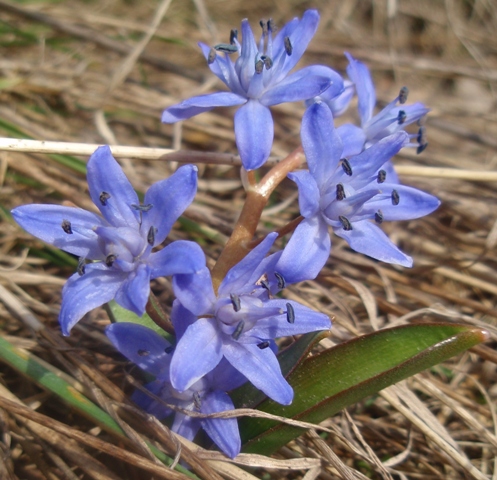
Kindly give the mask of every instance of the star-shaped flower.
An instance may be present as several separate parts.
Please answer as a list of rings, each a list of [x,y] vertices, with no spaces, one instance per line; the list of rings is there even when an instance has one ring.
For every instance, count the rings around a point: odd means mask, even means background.
[[[349,63],[347,70],[348,76],[355,87],[358,99],[358,109],[361,127],[350,124],[345,124],[337,128],[339,134],[343,140],[344,148],[343,156],[355,155],[382,139],[396,132],[404,131],[407,126],[419,121],[430,111],[423,103],[406,104],[408,93],[407,87],[402,87],[398,96],[394,99],[378,113],[374,114],[376,106],[376,95],[375,88],[368,66],[354,58],[350,54],[346,53]],[[419,154],[427,145],[425,130],[421,125],[416,134],[409,134],[411,141],[405,146],[415,146]],[[333,91],[323,93],[320,97],[333,111],[344,103],[346,95],[335,96]]]
[[[169,375],[169,368],[174,347],[165,339],[147,327],[131,323],[116,323],[106,327],[106,334],[116,348],[133,363],[154,376],[155,380],[144,387],[161,400],[160,401],[141,391],[136,391],[132,399],[146,411],[160,420],[174,414],[174,419],[171,430],[179,434],[189,440],[193,440],[198,431],[202,427],[219,448],[232,459],[240,452],[241,442],[236,418],[204,418],[194,417],[179,411],[175,412],[164,403],[189,411],[205,414],[219,413],[236,408],[226,392],[239,386],[247,380],[237,372],[226,362],[219,364],[211,373],[194,383],[186,390],[180,393],[171,386]]]
[[[301,274],[311,279],[316,276],[328,258],[331,246],[328,230],[330,225],[335,234],[345,239],[352,249],[382,261],[410,267],[413,259],[399,250],[378,226],[385,220],[407,220],[421,217],[435,210],[440,203],[437,198],[412,187],[390,182],[386,171],[382,168],[409,140],[408,134],[402,130],[379,140],[361,153],[347,158],[343,156],[344,149],[341,138],[333,126],[332,113],[325,104],[318,102],[310,106],[304,115],[301,134],[303,147],[309,169],[290,173],[289,177],[297,183],[299,191],[299,202],[301,214],[304,218],[293,234],[282,255],[276,268],[284,268],[290,272],[293,264],[296,273],[286,273],[290,282],[301,281]]]
[[[103,216],[82,209],[56,205],[31,204],[18,207],[12,211],[13,218],[28,232],[44,241],[79,257],[80,261],[77,273],[70,277],[63,289],[61,310],[59,318],[63,332],[66,336],[85,313],[113,299],[122,306],[141,316],[144,312],[150,290],[150,279],[180,273],[192,273],[205,266],[205,258],[199,246],[190,241],[176,241],[157,251],[152,250],[163,242],[177,219],[194,199],[197,186],[197,167],[190,165],[182,166],[169,178],[156,183],[148,190],[142,203],[119,165],[113,157],[108,146],[98,148],[90,158],[87,167],[87,177],[90,196]]]
[[[278,234],[271,234],[227,273],[216,295],[213,290],[211,276],[207,269],[193,275],[178,275],[173,278],[173,286],[178,299],[173,306],[172,321],[180,337],[171,362],[170,378],[173,387],[180,391],[185,391],[214,369],[224,358],[256,387],[274,400],[285,405],[290,404],[293,398],[293,390],[283,376],[275,354],[271,347],[271,342],[274,338],[330,329],[330,320],[326,315],[314,311],[293,301],[273,297],[273,293],[285,287],[285,278],[281,273],[274,271],[274,263],[280,255],[275,255],[265,258]]]
[[[256,169],[263,165],[269,156],[272,145],[274,130],[272,117],[268,107],[282,103],[306,100],[316,96],[327,89],[337,95],[343,90],[343,81],[339,74],[327,67],[318,65],[306,67],[292,74],[288,74],[300,59],[317,28],[320,14],[314,10],[307,10],[300,21],[296,18],[286,24],[273,39],[273,21],[261,22],[262,36],[258,44],[247,20],[242,20],[242,44],[238,42],[236,29],[231,32],[230,44],[219,44],[212,48],[204,44],[199,44],[212,72],[224,82],[231,92],[220,92],[194,97],[165,109],[161,120],[166,123],[171,123],[188,118],[216,107],[241,106],[234,117],[236,143],[244,167],[248,170]],[[230,57],[237,52],[239,56],[234,62]]]

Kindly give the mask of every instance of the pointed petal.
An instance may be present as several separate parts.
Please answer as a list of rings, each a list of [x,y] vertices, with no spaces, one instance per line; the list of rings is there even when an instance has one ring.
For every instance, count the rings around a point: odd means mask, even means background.
[[[343,80],[344,88],[342,92],[337,95],[336,91],[333,87],[327,90],[320,94],[319,99],[325,103],[326,103],[332,112],[333,118],[336,118],[342,115],[347,110],[355,92],[355,89],[353,83],[347,80]]]
[[[116,293],[115,300],[119,305],[133,312],[139,316],[141,316],[145,313],[145,309],[150,293],[150,267],[145,264],[139,264],[137,268],[133,271],[128,273],[126,280],[122,284]]]
[[[154,246],[161,244],[169,233],[174,223],[191,203],[195,196],[197,189],[197,176],[198,168],[194,165],[186,165],[179,168],[173,175],[166,179],[152,185],[146,193],[144,200],[144,205],[152,205],[151,209],[143,213],[141,230],[146,236],[152,226],[156,229]]]
[[[283,311],[282,315],[274,316],[270,316],[260,319],[254,327],[250,330],[250,334],[261,339],[272,339],[306,333],[316,331],[327,330],[331,328],[331,323],[329,317],[323,313],[317,312],[296,302],[285,299],[274,299],[265,303],[265,306],[272,308],[276,307]],[[291,303],[295,316],[294,324],[287,321],[287,303]]]
[[[224,57],[216,54],[215,61],[209,64],[208,65],[210,69],[218,78],[225,83],[232,92],[245,98],[245,93],[241,86],[232,61],[228,55]],[[199,45],[201,48],[205,58],[208,60],[212,48],[200,42]]]
[[[274,129],[273,120],[269,109],[261,104],[256,100],[250,100],[236,112],[234,119],[236,144],[245,170],[252,170],[258,168],[264,164],[270,155],[274,134]]]
[[[230,391],[238,387],[247,382],[247,379],[237,370],[223,357],[218,366],[207,375],[209,381],[212,388],[224,391]]]
[[[408,220],[422,217],[436,210],[440,204],[439,199],[432,195],[412,187],[398,184],[382,184],[381,189],[389,198],[377,201],[374,199],[368,203],[368,207],[375,210],[381,209],[384,221],[397,220]],[[397,192],[400,200],[398,205],[393,205],[389,194],[394,188]]]
[[[281,78],[294,68],[304,53],[308,45],[315,33],[317,29],[319,21],[319,14],[317,10],[306,10],[303,15],[301,20],[292,21],[285,25],[275,38],[273,45],[273,51],[282,51],[285,56],[285,61],[280,73],[279,78]],[[289,37],[292,47],[292,55],[287,55],[284,51],[284,39],[285,35]]]
[[[164,419],[172,413],[172,410],[166,407],[163,403],[156,400],[149,395],[145,391],[135,390],[131,396],[131,400],[146,412],[156,417],[160,420]],[[160,397],[161,391],[164,385],[164,381],[155,380],[143,386],[145,389],[155,395]]]
[[[201,426],[201,420],[178,412],[175,415],[174,421],[171,430],[181,436],[192,442]]]
[[[301,281],[314,279],[319,273],[327,261],[330,253],[331,243],[328,227],[319,215],[303,220],[297,227],[285,248],[274,270],[281,274],[288,284],[296,283]]]
[[[301,135],[302,139],[302,144],[310,171],[320,188],[326,186],[330,177],[335,171],[341,158],[343,147],[341,140],[333,126],[333,120],[331,112],[325,103],[313,103],[306,111],[303,118]]]
[[[343,124],[336,129],[337,132],[342,141],[343,146],[344,146],[342,154],[343,157],[348,158],[360,154],[363,150],[367,139],[365,134],[363,130],[355,125],[349,124]]]
[[[113,157],[109,146],[101,146],[91,156],[87,165],[87,176],[89,192],[93,202],[99,209],[106,220],[112,225],[117,227],[122,226],[126,226],[138,228],[139,223],[139,212],[130,205],[139,204],[138,196],[117,161]],[[108,198],[102,198],[102,194],[108,194]]]
[[[293,399],[293,390],[281,373],[281,368],[275,355],[270,348],[260,349],[255,345],[238,343],[240,342],[229,341],[225,343],[223,350],[227,360],[249,380],[253,385],[275,401],[284,405],[289,405]]]
[[[178,274],[189,274],[194,273],[205,267],[205,256],[200,246],[196,242],[181,240],[173,242],[157,252],[151,254],[149,258],[149,263],[151,267],[151,278],[153,279],[162,276],[168,276]]]
[[[375,89],[370,72],[366,65],[355,59],[350,54],[346,53],[345,54],[349,61],[349,65],[346,70],[349,77],[355,85],[358,98],[358,107],[362,127],[372,118],[374,109],[376,102],[376,98]]]
[[[255,62],[258,51],[257,45],[254,37],[253,32],[247,19],[241,21],[241,29],[242,39],[240,56],[235,63],[235,69],[239,77],[241,86],[245,92],[248,91],[251,80],[255,72]]]
[[[228,457],[233,458],[237,456],[240,452],[241,446],[241,441],[236,418],[206,418],[201,421],[202,427],[214,442]],[[235,408],[230,398],[226,393],[219,390],[215,390],[207,395],[202,401],[201,412],[205,414],[218,413],[228,410],[232,410]]]
[[[319,210],[320,195],[319,188],[314,178],[308,170],[301,170],[299,171],[288,173],[288,177],[297,184],[299,195],[299,206],[301,215],[307,218],[311,217],[317,214]]]
[[[267,235],[265,239],[250,252],[237,264],[229,270],[219,287],[219,296],[227,296],[231,293],[241,294],[244,288],[247,284],[248,280],[252,277],[254,271],[259,265],[269,251],[277,237],[277,233],[274,232]],[[248,286],[252,289],[253,285]]]
[[[169,365],[171,357],[171,353],[166,353],[171,346],[169,342],[149,328],[133,323],[114,323],[106,327],[105,332],[107,336],[119,352],[145,371],[155,376],[159,376],[165,372],[168,373]]]
[[[125,279],[126,275],[111,269],[100,263],[86,265],[86,273],[81,276],[77,273],[71,276],[66,283],[62,291],[62,303],[59,317],[59,321],[61,325],[62,333],[67,336],[74,325],[89,311],[100,306],[114,298],[117,291]]]
[[[260,98],[260,102],[266,106],[271,106],[286,102],[292,102],[306,100],[319,95],[325,91],[331,90],[330,94],[339,95],[343,90],[343,80],[341,76],[331,68],[319,65],[315,65],[301,69],[285,78],[285,79],[266,91]]]
[[[394,165],[392,160],[390,160],[384,164],[382,168],[386,173],[386,181],[390,184],[400,184],[400,181]]]
[[[56,205],[29,204],[15,208],[11,212],[16,222],[30,234],[69,253],[94,260],[103,259],[104,255],[100,249],[95,231],[96,227],[106,225],[101,217],[83,209]],[[62,227],[64,220],[69,222],[72,233],[68,234]]]
[[[179,341],[175,349],[171,363],[170,371],[171,385],[182,393],[206,374],[215,368],[218,364],[223,356],[221,334],[217,326],[217,320],[214,318],[200,318],[188,328],[183,336]]]
[[[190,118],[201,113],[207,112],[216,107],[227,107],[240,105],[244,104],[247,100],[246,98],[231,92],[218,92],[209,94],[193,97],[182,102],[165,109],[162,115],[162,123],[173,123]]]
[[[407,132],[401,131],[384,138],[365,150],[360,154],[349,159],[349,162],[353,172],[351,180],[355,189],[359,189],[371,182],[371,178],[375,176],[380,168],[403,148],[409,142]],[[344,173],[341,178],[346,178]]]
[[[173,324],[177,340],[178,339],[182,338],[187,328],[191,325],[197,320],[197,316],[187,309],[177,300],[174,300],[171,312],[171,321]]]
[[[174,293],[179,301],[189,310],[196,315],[210,314],[213,307],[216,297],[213,289],[212,280],[209,269],[206,267],[193,274],[182,274],[174,275],[172,280]]]
[[[369,221],[353,222],[353,229],[348,231],[341,229],[336,229],[335,234],[345,239],[353,250],[379,260],[389,263],[401,265],[407,267],[412,267],[412,258],[406,255],[398,249],[381,229]]]

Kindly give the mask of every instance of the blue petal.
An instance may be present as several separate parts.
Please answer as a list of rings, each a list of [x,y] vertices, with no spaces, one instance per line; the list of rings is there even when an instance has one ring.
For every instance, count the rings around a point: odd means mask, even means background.
[[[248,281],[252,278],[254,270],[257,268],[271,248],[278,235],[277,233],[269,233],[265,239],[243,258],[240,262],[230,269],[221,283],[218,290],[220,296],[227,296],[231,293],[235,293],[239,294],[243,293],[243,288],[247,285]],[[248,285],[251,290],[254,285]]]
[[[222,347],[222,342],[217,324],[216,318],[200,318],[188,328],[176,346],[171,363],[170,371],[171,385],[182,393],[206,374],[215,368],[218,364],[223,356]]]
[[[200,246],[196,242],[181,240],[173,242],[157,252],[151,254],[149,258],[149,264],[151,267],[151,278],[153,279],[162,276],[166,276],[178,274],[189,274],[194,273],[205,267],[205,256]]]
[[[202,427],[214,442],[228,457],[233,458],[237,456],[240,452],[241,446],[241,441],[237,422],[237,418],[206,418],[201,421]],[[226,393],[219,390],[215,390],[202,399],[201,412],[205,414],[218,413],[228,410],[232,410],[235,408],[230,398]]]
[[[353,250],[379,260],[389,263],[401,265],[407,267],[412,267],[413,262],[411,257],[407,256],[396,247],[382,230],[371,222],[366,220],[353,223],[353,229],[348,231],[341,229],[336,229],[335,234],[345,239]]]
[[[156,400],[145,392],[146,391],[135,390],[131,396],[132,401],[145,411],[161,420],[170,415],[173,411],[169,408],[165,406],[163,402]],[[165,383],[162,381],[155,380],[143,386],[145,389],[155,395],[160,397]]]
[[[349,65],[347,68],[347,73],[350,79],[355,85],[358,98],[358,107],[362,127],[372,118],[374,109],[376,102],[376,97],[374,85],[369,70],[365,64],[355,59],[350,54],[346,53],[345,54],[349,61]]]
[[[298,62],[304,53],[308,45],[315,33],[317,29],[319,21],[319,13],[315,10],[306,10],[303,15],[300,21],[292,21],[286,24],[274,39],[273,48],[274,51],[280,50],[284,56],[284,64],[280,69],[279,79],[286,75]],[[292,55],[287,55],[284,48],[284,39],[285,35],[289,37],[292,47]]]
[[[255,73],[255,63],[258,50],[252,30],[247,19],[244,19],[241,24],[241,29],[242,39],[240,56],[235,63],[235,69],[239,78],[241,86],[245,92],[247,92],[251,81]]]
[[[379,169],[408,143],[409,139],[406,132],[401,131],[384,138],[365,150],[360,154],[349,159],[349,162],[353,173],[350,181],[351,181],[355,189],[361,188],[367,185],[377,173]],[[344,172],[341,178],[346,178]]]
[[[75,255],[95,260],[105,258],[98,243],[98,238],[94,230],[98,226],[106,225],[101,217],[85,210],[77,208],[54,205],[45,205],[31,204],[15,208],[11,212],[16,222],[29,233],[46,242]],[[70,222],[72,234],[65,233],[61,223],[65,220]]]
[[[231,91],[243,97],[246,96],[241,86],[232,61],[228,55],[224,56],[216,55],[215,61],[208,65],[211,71],[226,84]],[[199,44],[206,60],[209,58],[211,49],[209,46],[200,42]]]
[[[106,327],[105,332],[107,336],[118,351],[145,371],[155,376],[164,376],[164,373],[168,374],[169,365],[171,358],[171,353],[166,353],[171,346],[169,342],[152,330],[144,326],[132,323],[114,323]]]
[[[201,426],[201,422],[200,419],[196,418],[177,412],[174,419],[173,425],[171,426],[171,430],[181,436],[192,442]]]
[[[343,146],[341,140],[333,126],[333,120],[330,109],[323,103],[313,103],[306,111],[303,117],[301,134],[302,144],[310,171],[320,188],[326,186],[331,176],[335,172],[342,155]]]
[[[122,226],[126,226],[138,228],[139,224],[139,212],[130,205],[140,204],[137,195],[122,169],[118,163],[113,157],[109,146],[101,146],[91,156],[87,165],[87,177],[89,192],[93,202],[99,209],[106,220],[112,225],[117,227]],[[111,195],[105,199],[101,197],[103,193]]]
[[[62,293],[62,303],[59,318],[63,334],[68,335],[73,326],[89,311],[100,306],[114,298],[117,291],[126,278],[126,274],[110,269],[105,265],[100,263],[86,265],[86,273],[83,275],[75,274],[70,277],[64,286]]]
[[[335,89],[331,88],[325,91],[319,96],[319,100],[323,101],[329,107],[332,112],[334,118],[341,116],[347,110],[355,92],[355,89],[353,83],[345,79],[344,83],[344,88],[341,93],[337,94]]]
[[[281,373],[281,368],[275,355],[270,348],[261,349],[255,345],[230,341],[225,343],[223,350],[226,359],[250,381],[253,385],[275,401],[284,405],[289,405],[293,399],[293,390]]]
[[[296,283],[301,281],[314,279],[319,273],[327,261],[330,253],[331,246],[331,242],[327,224],[322,219],[320,215],[303,220],[297,227],[285,248],[275,268],[283,277],[287,284]]]
[[[197,320],[197,316],[187,309],[176,299],[173,302],[171,313],[171,321],[173,324],[177,340],[180,339],[184,334],[187,328],[191,325]]]
[[[234,119],[236,144],[245,170],[252,170],[258,168],[264,164],[270,155],[274,134],[274,129],[273,120],[269,109],[261,104],[256,100],[250,100],[236,112]]]
[[[188,310],[197,315],[209,314],[213,308],[216,297],[213,289],[212,280],[209,269],[206,267],[193,274],[179,274],[173,276],[173,289],[177,298]]]
[[[396,184],[385,184],[381,184],[381,190],[386,193],[387,198],[382,200],[377,200],[374,198],[366,205],[374,210],[381,209],[384,221],[397,220],[407,220],[419,218],[427,215],[437,209],[440,204],[439,199],[434,196],[412,187]],[[394,188],[397,192],[400,200],[396,206],[392,204],[390,193]]]
[[[331,90],[337,95],[343,91],[343,79],[337,72],[327,67],[319,65],[314,65],[302,69],[290,75],[285,79],[266,91],[260,98],[260,102],[266,106],[271,106],[286,102],[292,102],[306,100],[317,96],[326,90]]]
[[[238,387],[247,382],[247,379],[237,370],[223,357],[223,358],[215,369],[210,372],[206,377],[213,388],[223,391],[230,391]]]
[[[274,299],[264,303],[269,308],[279,307],[284,313],[278,316],[269,316],[259,320],[255,326],[250,330],[250,334],[261,339],[272,339],[323,330],[327,330],[331,328],[331,323],[328,316],[310,309],[296,302],[284,299]],[[291,303],[295,316],[294,324],[287,321],[287,303]]]
[[[299,171],[288,173],[288,177],[297,184],[299,195],[299,206],[301,215],[307,218],[314,216],[318,213],[320,206],[319,204],[320,200],[320,193],[318,185],[310,172],[306,170],[301,170]]]
[[[173,175],[166,179],[152,185],[146,193],[144,200],[144,205],[153,205],[147,212],[142,213],[142,231],[146,236],[152,226],[156,229],[154,246],[161,244],[169,233],[174,223],[191,203],[195,196],[197,189],[197,176],[198,168],[193,165],[186,165],[179,168]]]
[[[141,316],[145,313],[145,309],[150,293],[150,267],[145,264],[139,264],[135,271],[129,272],[126,279],[118,290],[115,295],[115,300],[120,306],[133,312],[139,316]]]
[[[207,112],[216,107],[227,107],[240,105],[244,104],[247,100],[246,98],[231,92],[218,92],[209,94],[193,97],[173,106],[167,108],[162,115],[162,123],[173,123],[190,118],[201,113]]]
[[[351,124],[344,124],[335,129],[341,139],[343,144],[343,149],[342,156],[346,158],[360,154],[363,150],[367,139],[363,129]]]

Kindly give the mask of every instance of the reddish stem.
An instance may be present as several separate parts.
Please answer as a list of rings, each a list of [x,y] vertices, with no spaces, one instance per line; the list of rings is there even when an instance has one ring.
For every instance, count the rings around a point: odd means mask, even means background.
[[[300,166],[305,160],[302,147],[298,147],[283,160],[269,171],[264,177],[259,184],[255,185],[253,172],[248,172],[249,186],[245,202],[232,234],[228,241],[212,271],[212,278],[215,291],[228,271],[248,254],[253,247],[250,243],[254,236],[263,210],[266,205],[270,195],[279,184],[286,177],[289,172],[294,170]]]

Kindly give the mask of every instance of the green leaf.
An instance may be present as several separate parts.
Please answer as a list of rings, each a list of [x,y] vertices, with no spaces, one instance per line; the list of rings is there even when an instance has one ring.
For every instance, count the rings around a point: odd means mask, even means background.
[[[114,323],[133,323],[141,325],[151,329],[171,342],[175,343],[174,337],[166,332],[153,321],[147,313],[140,317],[131,311],[120,306],[113,300],[106,305],[106,309],[111,321]]]
[[[384,388],[441,362],[485,340],[489,336],[486,331],[475,327],[453,324],[438,323],[401,326],[362,336],[308,358],[289,375],[288,380],[296,392],[292,405],[283,406],[267,399],[257,409],[273,414],[307,422],[317,423],[335,414],[342,409]],[[302,429],[264,419],[244,418],[240,422],[244,452],[269,454],[303,433]]]

